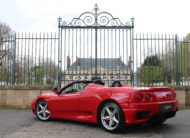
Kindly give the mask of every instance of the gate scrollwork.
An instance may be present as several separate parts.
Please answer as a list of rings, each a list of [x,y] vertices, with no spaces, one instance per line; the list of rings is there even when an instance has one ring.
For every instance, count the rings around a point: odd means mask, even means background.
[[[96,4],[92,12],[85,12],[81,14],[78,18],[73,18],[73,20],[69,23],[67,24],[64,20],[63,23],[62,22],[61,27],[78,26],[95,27],[104,26],[108,26],[113,27],[111,26],[115,27],[113,26],[131,27],[134,25],[129,22],[126,22],[125,24],[121,22],[119,18],[117,18],[113,17],[110,13],[106,12],[100,12],[99,8],[98,8],[97,4]]]

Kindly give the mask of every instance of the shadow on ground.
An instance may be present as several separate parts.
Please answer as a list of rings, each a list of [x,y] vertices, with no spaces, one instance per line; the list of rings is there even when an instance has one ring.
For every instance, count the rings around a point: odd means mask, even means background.
[[[151,131],[153,130],[161,132],[166,132],[175,130],[175,127],[173,125],[169,124],[167,124],[167,122],[163,124],[158,126],[153,126],[146,124],[141,124],[131,125],[125,126],[127,127],[123,130],[125,131],[119,134],[142,134],[144,135],[145,133],[149,134],[151,129]],[[68,120],[57,119],[53,119],[48,122],[55,122],[61,124],[73,125],[74,126],[77,128],[78,127],[86,127],[90,129],[96,129],[98,131],[106,131],[98,124],[94,124],[85,122],[81,122]]]

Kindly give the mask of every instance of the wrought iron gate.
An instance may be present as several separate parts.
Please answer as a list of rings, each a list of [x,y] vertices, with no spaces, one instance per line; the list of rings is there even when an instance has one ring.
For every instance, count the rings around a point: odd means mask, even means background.
[[[60,18],[58,18],[59,36],[59,51],[58,55],[59,63],[59,82],[62,82],[62,86],[74,80],[83,80],[96,79],[100,78],[108,84],[114,80],[119,80],[125,83],[131,83],[132,79],[133,69],[133,42],[133,38],[134,18],[131,18],[131,23],[127,22],[126,24],[122,23],[118,18],[113,17],[110,13],[106,12],[101,12],[96,4],[92,12],[85,12],[81,14],[78,18],[73,18],[73,20],[68,24]]]

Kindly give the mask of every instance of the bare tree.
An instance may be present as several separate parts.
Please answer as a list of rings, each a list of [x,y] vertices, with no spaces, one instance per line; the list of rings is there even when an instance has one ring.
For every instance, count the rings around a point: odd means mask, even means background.
[[[9,25],[8,25],[4,23],[0,22],[0,66],[2,66],[2,62],[4,58],[8,55],[10,55],[12,50],[9,49],[13,46],[9,45],[11,44],[9,40],[12,39],[12,36],[14,32],[12,30]]]
[[[4,38],[2,37],[7,37],[11,34],[12,34],[13,31],[11,30],[10,26],[4,23],[0,22],[0,39]]]

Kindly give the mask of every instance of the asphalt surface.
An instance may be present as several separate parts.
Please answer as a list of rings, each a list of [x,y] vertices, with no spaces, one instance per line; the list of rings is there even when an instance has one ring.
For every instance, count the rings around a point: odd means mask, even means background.
[[[21,110],[0,110],[0,138],[6,135],[14,132],[24,127],[30,126],[32,124],[37,121],[39,121],[32,115],[31,111]]]
[[[190,110],[185,110],[179,111],[175,117],[166,121],[163,125],[156,127],[151,127],[147,125],[136,125],[127,127],[125,132],[121,134],[111,134],[105,131],[97,125],[95,124],[84,123],[71,121],[59,120],[53,120],[48,122],[44,122],[38,121],[34,115],[30,111],[22,110],[0,110],[0,137],[5,138],[58,138],[86,138],[130,138],[140,138],[144,137],[155,138],[190,138]]]

